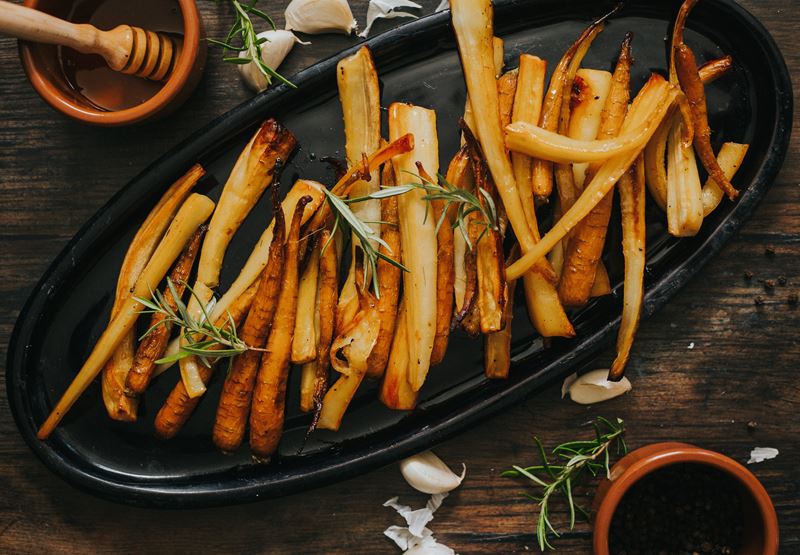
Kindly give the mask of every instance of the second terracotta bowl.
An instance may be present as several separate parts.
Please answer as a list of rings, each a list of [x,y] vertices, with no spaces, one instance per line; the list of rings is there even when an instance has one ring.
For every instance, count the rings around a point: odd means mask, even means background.
[[[678,463],[691,463],[711,466],[728,474],[739,487],[743,505],[745,527],[743,535],[743,543],[736,555],[774,555],[778,553],[779,534],[777,516],[773,505],[765,489],[753,474],[743,466],[727,456],[683,443],[657,443],[633,451],[624,457],[612,467],[610,480],[603,480],[598,487],[594,504],[595,516],[593,542],[595,555],[609,555],[609,535],[612,519],[619,504],[626,492],[643,477],[659,469]]]

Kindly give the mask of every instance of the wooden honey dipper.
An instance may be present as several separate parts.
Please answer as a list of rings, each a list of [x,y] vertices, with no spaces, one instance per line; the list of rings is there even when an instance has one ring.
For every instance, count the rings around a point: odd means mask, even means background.
[[[165,34],[158,33],[127,25],[120,25],[108,31],[102,31],[89,24],[74,24],[39,11],[6,1],[0,1],[0,33],[35,42],[66,46],[84,54],[97,54],[103,57],[110,68],[116,71],[156,81],[167,79],[180,53],[181,41]]]

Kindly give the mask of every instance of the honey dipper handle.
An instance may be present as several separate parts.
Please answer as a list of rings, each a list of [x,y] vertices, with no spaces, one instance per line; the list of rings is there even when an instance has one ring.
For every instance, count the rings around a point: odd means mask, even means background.
[[[7,34],[21,39],[50,44],[64,45],[84,53],[93,53],[98,51],[98,39],[100,32],[91,25],[71,23],[39,11],[6,1],[0,1],[0,34]]]

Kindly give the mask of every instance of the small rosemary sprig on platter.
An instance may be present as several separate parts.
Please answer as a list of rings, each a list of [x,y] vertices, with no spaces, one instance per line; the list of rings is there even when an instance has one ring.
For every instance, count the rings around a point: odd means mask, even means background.
[[[615,449],[618,455],[628,452],[624,439],[624,420],[617,418],[614,423],[603,417],[597,417],[592,424],[596,436],[590,440],[579,440],[562,443],[553,449],[552,454],[557,460],[551,463],[539,438],[534,438],[542,459],[542,464],[527,467],[513,466],[511,470],[503,472],[502,476],[516,478],[526,478],[536,487],[542,490],[539,496],[525,494],[539,504],[539,511],[536,533],[540,550],[554,549],[547,538],[548,532],[559,538],[559,535],[550,521],[550,501],[554,495],[563,494],[567,501],[570,518],[569,530],[574,528],[576,512],[581,512],[584,516],[588,516],[585,510],[575,503],[573,496],[573,489],[579,479],[588,473],[595,477],[601,474],[610,478],[611,449]]]
[[[261,55],[261,49],[263,44],[268,41],[264,38],[258,38],[251,17],[254,16],[268,23],[272,30],[276,29],[275,23],[269,15],[256,7],[258,0],[252,0],[248,2],[241,2],[237,0],[229,0],[234,10],[235,21],[224,41],[210,38],[205,39],[212,44],[233,52],[247,52],[246,56],[223,56],[223,61],[235,64],[245,64],[253,62],[269,84],[274,78],[296,89],[296,86],[264,62]]]
[[[193,317],[188,311],[187,307],[178,294],[173,282],[168,277],[166,282],[177,307],[174,309],[166,302],[162,293],[157,290],[151,292],[151,299],[135,297],[146,309],[139,312],[146,314],[160,313],[164,318],[147,330],[139,340],[143,339],[159,326],[172,324],[180,328],[182,337],[187,341],[182,343],[178,352],[155,361],[158,364],[173,363],[189,356],[198,356],[207,366],[212,361],[223,358],[232,358],[247,350],[253,349],[238,337],[236,325],[230,314],[223,326],[216,326],[209,318],[208,312],[210,306],[206,307],[200,302],[202,314],[199,319]],[[185,286],[193,297],[200,301],[193,289],[187,283]]]

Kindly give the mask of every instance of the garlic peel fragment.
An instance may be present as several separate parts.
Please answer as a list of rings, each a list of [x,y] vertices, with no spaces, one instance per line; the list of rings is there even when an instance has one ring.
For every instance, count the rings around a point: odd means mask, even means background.
[[[779,453],[778,449],[767,447],[756,447],[751,451],[749,461],[748,459],[747,464],[751,464],[758,463],[777,457]]]
[[[306,45],[311,43],[299,40],[291,31],[281,30],[268,30],[258,34],[257,38],[266,40],[261,46],[261,60],[269,67],[276,71],[297,42]],[[244,64],[238,66],[241,77],[250,88],[256,92],[260,92],[266,89],[270,83],[252,60],[250,63]],[[248,51],[239,52],[239,58],[249,56]]]
[[[625,376],[618,382],[607,381],[608,369],[598,369],[579,376],[574,374],[566,378],[562,387],[562,397],[568,394],[574,402],[587,405],[602,402],[624,394],[632,389],[632,384]]]
[[[449,0],[442,0],[436,8],[434,13],[438,13],[439,12],[450,8]]]
[[[421,9],[422,6],[410,0],[370,0],[367,13],[366,27],[358,36],[362,38],[367,38],[373,24],[379,19],[388,19],[400,17],[405,17],[416,18],[419,16],[402,11],[396,11],[402,8]]]
[[[460,476],[456,474],[436,455],[431,451],[426,451],[400,461],[400,467],[401,473],[409,485],[420,492],[430,494],[441,494],[451,491],[460,485],[466,474],[466,466],[462,463],[462,472]]]
[[[285,11],[285,29],[310,34],[333,33],[341,33],[349,35],[357,30],[357,24],[347,0],[291,0]]]
[[[407,527],[391,526],[384,531],[384,535],[391,539],[407,555],[456,555],[452,549],[437,542],[427,524],[434,518],[433,514],[441,505],[447,493],[433,494],[424,507],[415,511],[408,506],[400,504],[397,497],[390,499],[383,504],[384,507],[392,507],[406,521]]]

